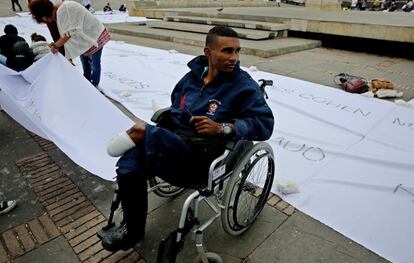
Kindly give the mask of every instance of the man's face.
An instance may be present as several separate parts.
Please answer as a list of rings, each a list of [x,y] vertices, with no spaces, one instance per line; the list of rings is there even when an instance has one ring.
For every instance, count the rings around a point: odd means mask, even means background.
[[[217,37],[217,39],[209,46],[204,49],[204,54],[208,57],[209,61],[209,66],[213,68],[213,70],[217,70],[218,72],[227,73],[233,72],[235,66],[239,59],[240,46],[240,42],[238,38],[230,37]]]

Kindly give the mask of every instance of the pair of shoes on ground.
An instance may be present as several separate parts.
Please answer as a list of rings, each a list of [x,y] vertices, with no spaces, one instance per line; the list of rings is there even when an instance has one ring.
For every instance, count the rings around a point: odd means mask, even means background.
[[[7,213],[13,209],[14,209],[17,203],[15,200],[11,200],[7,201],[4,201],[0,202],[0,215],[3,214]]]
[[[120,224],[122,225],[112,227],[108,229],[103,229],[97,232],[97,236],[101,239],[103,247],[107,250],[111,252],[115,252],[119,250],[127,250],[135,246],[138,242],[142,240],[144,236],[144,231],[138,232],[132,232],[128,230],[125,224]]]

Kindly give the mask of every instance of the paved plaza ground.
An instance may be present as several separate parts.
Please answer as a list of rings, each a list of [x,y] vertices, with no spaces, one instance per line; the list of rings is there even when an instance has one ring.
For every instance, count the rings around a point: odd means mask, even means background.
[[[0,111],[0,198],[19,200],[17,208],[6,215],[0,215],[0,262],[154,262],[159,241],[176,227],[181,205],[188,192],[175,199],[169,200],[150,195],[148,222],[145,239],[134,249],[113,254],[103,250],[95,234],[104,224],[108,215],[113,192],[112,183],[91,174],[75,164],[52,143],[44,140],[30,133],[8,116],[4,111]],[[258,220],[251,230],[240,237],[229,237],[224,233],[218,220],[206,232],[205,243],[208,249],[221,255],[225,263],[241,262],[264,263],[270,262],[291,263],[297,262],[374,263],[389,262],[385,259],[299,211],[276,196],[272,196]],[[387,57],[380,54],[359,53],[324,47],[268,58],[241,55],[241,64],[247,67],[254,66],[261,70],[325,85],[329,88],[339,88],[332,82],[335,75],[342,72],[363,76],[368,79],[377,78],[386,78],[396,83],[397,89],[404,92],[403,100],[411,100],[414,96],[414,61],[397,57]],[[173,49],[186,54],[197,55],[203,52],[201,48],[156,40],[113,34],[113,39],[122,40],[128,43],[169,50]],[[195,248],[189,236],[177,262],[191,262],[196,254]],[[1,1],[0,6],[0,17],[13,15],[9,1]],[[101,0],[92,3],[99,9],[108,1]],[[112,6],[120,6],[121,0],[111,1]]]

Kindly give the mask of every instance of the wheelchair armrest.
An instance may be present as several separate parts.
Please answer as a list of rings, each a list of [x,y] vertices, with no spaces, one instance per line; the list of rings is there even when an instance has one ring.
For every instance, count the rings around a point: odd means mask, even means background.
[[[217,178],[225,174],[225,165],[222,161],[229,155],[230,151],[229,149],[225,149],[224,153],[220,156],[213,160],[213,161],[210,165],[209,169],[208,178],[207,192],[213,193],[213,181]]]
[[[171,111],[171,107],[165,107],[167,108],[163,108],[156,111],[151,118],[151,121],[155,123],[159,123],[162,118],[166,116],[168,116]]]
[[[206,190],[211,193],[214,189],[213,182],[217,180],[221,176],[229,172],[240,157],[243,156],[246,151],[253,145],[253,141],[239,140],[232,140],[227,143],[223,154],[215,159],[211,164],[209,168],[209,172],[208,185]]]

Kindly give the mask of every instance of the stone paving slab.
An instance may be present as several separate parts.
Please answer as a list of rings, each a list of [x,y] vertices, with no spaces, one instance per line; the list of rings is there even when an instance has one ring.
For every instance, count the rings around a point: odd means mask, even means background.
[[[145,24],[151,28],[158,28],[170,30],[179,31],[198,33],[207,34],[210,29],[214,27],[214,25],[210,25],[196,24],[181,22],[159,21],[150,21]],[[278,37],[282,37],[285,35],[282,30],[280,36],[277,31],[269,31],[249,29],[239,28],[233,28],[238,34],[240,38],[254,40],[263,40]]]
[[[317,262],[339,262],[356,263],[367,262],[384,263],[388,261],[375,254],[356,243],[347,239],[347,238],[328,227],[302,213],[297,211],[276,231],[262,244],[256,249],[247,262],[267,262],[290,263]]]
[[[258,41],[243,39],[240,40],[242,48],[241,53],[249,55],[253,55],[265,58],[313,48],[320,47],[321,43],[320,41],[295,38],[277,38],[275,39],[270,39]],[[137,26],[125,24],[112,24],[107,26],[109,31],[112,33],[128,35],[136,37],[142,37],[188,45],[204,47],[205,43],[205,34],[201,34],[160,29],[150,28],[143,26]]]
[[[49,262],[70,263],[75,263],[80,262],[76,255],[73,252],[65,239],[61,236],[54,239],[43,245],[33,250],[12,261],[15,263],[45,263]]]
[[[329,12],[304,8],[274,7],[227,7],[218,12],[216,8],[210,8],[182,8],[160,9],[151,9],[139,10],[138,15],[154,18],[161,18],[165,16],[182,16],[211,17],[227,19],[250,20],[279,23],[283,23],[289,26],[289,30],[305,32],[364,38],[414,43],[414,22],[412,18],[412,14],[403,12],[383,12],[333,11]]]
[[[163,19],[166,21],[182,22],[191,23],[203,24],[216,25],[226,25],[230,27],[245,28],[263,30],[275,31],[282,30],[287,30],[289,26],[279,23],[272,23],[260,21],[251,21],[243,20],[229,19],[225,19],[206,17],[182,16],[165,16]]]

